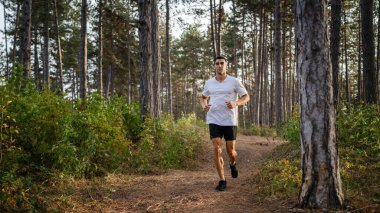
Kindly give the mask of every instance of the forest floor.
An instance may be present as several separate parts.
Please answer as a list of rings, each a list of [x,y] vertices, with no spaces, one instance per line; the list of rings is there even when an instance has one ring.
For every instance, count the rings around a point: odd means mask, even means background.
[[[227,181],[227,189],[222,192],[214,190],[219,180],[213,162],[213,154],[211,142],[206,146],[205,152],[198,160],[197,167],[191,170],[170,170],[164,173],[147,175],[110,175],[104,179],[76,181],[72,186],[71,192],[67,188],[65,198],[67,207],[60,206],[66,212],[208,212],[236,213],[241,212],[304,212],[292,209],[296,200],[271,200],[261,201],[257,200],[258,188],[252,180],[254,175],[258,173],[258,168],[269,156],[274,147],[284,142],[261,137],[239,135],[236,147],[238,154],[237,168],[239,169],[239,177],[235,179],[231,178],[225,147],[222,148],[225,161],[225,173]]]

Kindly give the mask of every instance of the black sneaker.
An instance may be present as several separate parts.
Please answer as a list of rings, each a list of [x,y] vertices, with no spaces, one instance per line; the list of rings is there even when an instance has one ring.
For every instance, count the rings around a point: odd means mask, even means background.
[[[220,180],[218,186],[217,184],[216,190],[220,191],[224,191],[226,188],[227,182],[224,180]]]
[[[234,165],[230,165],[231,173],[231,175],[233,178],[237,178],[238,176],[238,171],[236,167],[236,162]]]

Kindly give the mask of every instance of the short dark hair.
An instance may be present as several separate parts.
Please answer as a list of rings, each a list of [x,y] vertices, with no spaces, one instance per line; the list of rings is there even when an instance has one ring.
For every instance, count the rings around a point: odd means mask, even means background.
[[[223,60],[227,61],[225,57],[223,56],[217,56],[214,60],[214,64],[216,60],[219,59],[225,59]]]

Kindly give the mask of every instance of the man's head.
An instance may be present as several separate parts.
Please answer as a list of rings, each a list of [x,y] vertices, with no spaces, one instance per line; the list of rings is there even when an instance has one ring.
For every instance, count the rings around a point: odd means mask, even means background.
[[[217,76],[218,75],[225,75],[226,73],[227,62],[225,57],[221,56],[219,56],[215,58],[214,63]]]

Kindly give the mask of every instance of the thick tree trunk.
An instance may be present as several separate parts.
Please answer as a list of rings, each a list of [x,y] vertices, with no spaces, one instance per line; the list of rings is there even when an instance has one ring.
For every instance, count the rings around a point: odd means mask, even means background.
[[[333,79],[334,101],[335,106],[337,106],[339,99],[339,85],[338,81],[339,75],[339,70],[340,42],[340,38],[341,16],[341,11],[342,5],[341,0],[331,0],[331,40],[330,38],[331,46],[331,59],[332,65]]]
[[[170,48],[170,11],[169,0],[166,0],[166,41],[165,45],[166,53],[166,66],[167,86],[167,96],[168,112],[169,114],[173,114],[172,97],[172,92],[171,73],[171,67]]]
[[[365,103],[377,103],[377,84],[376,79],[374,58],[375,54],[374,40],[373,25],[373,0],[361,0],[360,5],[362,17],[362,41],[363,47],[362,45],[363,51],[363,73],[364,89]]]
[[[80,61],[79,60],[80,75],[80,98],[82,99],[86,98],[87,94],[87,42],[87,22],[88,16],[87,11],[88,13],[88,7],[87,0],[82,0],[81,17],[81,30],[80,51],[79,55]]]
[[[64,92],[63,74],[62,59],[62,53],[60,37],[59,24],[58,13],[57,4],[57,0],[54,0],[54,7],[55,25],[56,38],[57,48],[57,53],[58,59],[57,63],[58,67],[59,81],[60,91],[62,95]]]
[[[276,123],[278,123],[282,122],[282,91],[281,93],[282,86],[281,81],[282,83],[281,76],[281,11],[281,4],[280,0],[275,0],[275,28],[274,45],[275,51],[274,55],[275,65],[275,93]]]
[[[313,208],[338,209],[342,207],[343,203],[343,195],[340,174],[335,129],[335,111],[333,99],[332,76],[332,72],[329,48],[329,34],[327,26],[328,21],[327,0],[297,0],[296,5],[297,35],[297,43],[298,49],[297,62],[297,67],[299,74],[300,85],[301,127],[302,173],[302,183],[299,195],[299,204],[301,208]]]
[[[22,31],[21,40],[18,58],[18,62],[23,66],[23,71],[24,69],[23,75],[25,79],[31,76],[30,52],[31,38],[31,24],[32,4],[32,0],[24,0],[22,12],[23,12]]]

